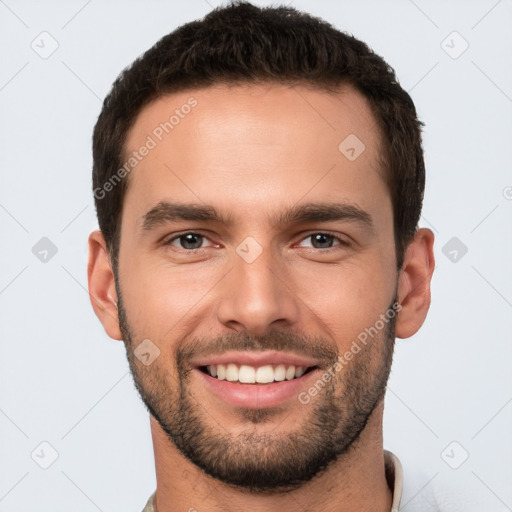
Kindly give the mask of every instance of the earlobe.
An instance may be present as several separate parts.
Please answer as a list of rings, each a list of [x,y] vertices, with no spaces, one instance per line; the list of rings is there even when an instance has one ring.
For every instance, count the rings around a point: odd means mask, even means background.
[[[433,250],[434,235],[430,229],[418,229],[412,241],[407,248],[399,276],[398,291],[398,301],[401,306],[395,328],[396,336],[400,338],[408,338],[417,332],[425,320],[431,302],[430,284],[435,265]]]
[[[120,331],[117,308],[117,301],[118,301],[113,271],[111,265],[105,240],[101,231],[94,231],[89,235],[88,246],[89,253],[88,258],[88,281],[89,295],[92,306],[96,314],[103,326],[108,336],[117,340],[122,340],[122,336]]]

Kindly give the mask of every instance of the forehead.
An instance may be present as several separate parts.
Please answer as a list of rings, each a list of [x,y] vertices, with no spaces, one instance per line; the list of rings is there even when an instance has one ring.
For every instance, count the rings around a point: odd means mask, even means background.
[[[157,99],[143,109],[129,132],[125,146],[125,162],[131,161],[134,165],[128,176],[129,184],[125,201],[142,213],[161,200],[179,197],[186,201],[218,203],[225,198],[238,197],[236,206],[249,208],[263,204],[275,204],[284,198],[293,204],[306,195],[312,200],[319,197],[346,198],[360,202],[365,196],[386,193],[382,179],[380,133],[368,100],[351,86],[343,86],[333,92],[301,86],[269,84],[217,86],[174,93]]]

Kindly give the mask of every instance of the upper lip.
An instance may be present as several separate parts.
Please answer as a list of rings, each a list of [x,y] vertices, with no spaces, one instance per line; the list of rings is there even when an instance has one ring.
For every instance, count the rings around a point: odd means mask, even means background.
[[[291,366],[302,367],[306,368],[318,365],[318,361],[314,359],[288,352],[272,351],[245,351],[241,352],[235,351],[228,351],[221,354],[209,356],[203,358],[199,358],[193,362],[194,367],[199,367],[211,365],[226,364],[232,363],[240,365],[246,365],[256,367],[268,365],[276,366],[281,364]]]

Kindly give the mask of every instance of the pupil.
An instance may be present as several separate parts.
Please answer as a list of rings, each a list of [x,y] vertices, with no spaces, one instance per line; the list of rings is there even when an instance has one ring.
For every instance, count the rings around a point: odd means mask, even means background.
[[[184,247],[188,249],[195,249],[200,247],[201,245],[201,236],[199,235],[192,234],[188,234],[181,237]],[[189,244],[196,245],[198,246],[196,247],[190,247]],[[194,239],[196,239],[196,242],[194,242]]]
[[[315,234],[313,238],[314,242],[313,245],[318,248],[317,246],[319,242],[319,244],[323,244],[327,243],[330,241],[331,235],[323,234]],[[328,244],[328,247],[330,247],[330,244]]]

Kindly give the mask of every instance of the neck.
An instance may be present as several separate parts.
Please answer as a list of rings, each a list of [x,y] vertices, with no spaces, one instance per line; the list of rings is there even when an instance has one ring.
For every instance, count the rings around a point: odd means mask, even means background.
[[[333,512],[342,510],[346,512],[390,512],[392,500],[392,491],[388,486],[385,474],[384,457],[382,442],[382,424],[383,404],[381,401],[373,412],[364,430],[346,454],[342,455],[317,477],[295,490],[286,493],[266,494],[256,494],[246,490],[231,487],[205,474],[179,452],[155,419],[151,416],[151,426],[155,456],[157,487],[155,502],[155,512],[175,512],[185,510],[190,511],[233,512],[243,510],[254,512],[281,512],[285,510],[307,510],[313,512]]]

